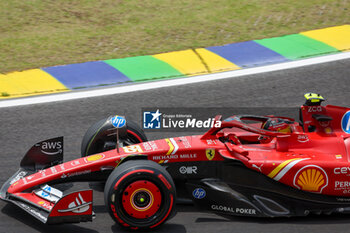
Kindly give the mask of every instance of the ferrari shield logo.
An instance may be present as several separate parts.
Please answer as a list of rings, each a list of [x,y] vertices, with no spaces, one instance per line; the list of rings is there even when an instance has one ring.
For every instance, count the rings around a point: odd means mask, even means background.
[[[215,150],[213,149],[206,149],[206,156],[208,160],[212,160],[214,158],[215,154]]]

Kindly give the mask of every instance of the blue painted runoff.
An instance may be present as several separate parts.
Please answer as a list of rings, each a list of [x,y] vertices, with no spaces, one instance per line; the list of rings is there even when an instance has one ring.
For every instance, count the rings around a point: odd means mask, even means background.
[[[89,62],[83,63],[58,66],[43,68],[41,69],[43,70],[51,75],[67,87],[71,89],[86,87],[90,87],[102,85],[107,85],[128,82],[132,81],[122,73],[116,69],[102,61],[95,61],[93,62]]]
[[[205,48],[210,51],[215,53],[224,58],[243,68],[246,67],[250,67],[259,66],[289,61],[290,60],[281,55],[253,41],[246,41],[248,42],[243,42],[230,44],[222,46],[217,46]]]

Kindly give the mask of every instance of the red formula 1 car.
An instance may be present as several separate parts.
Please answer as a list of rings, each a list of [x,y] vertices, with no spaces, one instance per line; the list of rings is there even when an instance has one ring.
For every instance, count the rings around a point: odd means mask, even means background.
[[[176,197],[190,197],[199,208],[222,214],[267,217],[292,216],[304,216],[310,214],[350,213],[350,108],[334,106],[321,106],[323,98],[316,94],[307,93],[306,102],[300,109],[300,122],[285,117],[236,115],[222,121],[216,116],[216,122],[220,122],[221,126],[212,128],[203,135],[179,137],[148,141],[142,131],[131,121],[126,122],[123,117],[115,116],[98,122],[87,131],[82,144],[82,158],[63,163],[63,138],[55,138],[35,144],[27,153],[21,163],[21,168],[1,187],[0,196],[2,200],[13,203],[41,221],[49,224],[69,222],[91,221],[93,217],[93,199],[92,190],[69,191],[69,183],[84,181],[105,181],[105,203],[113,219],[122,226],[131,229],[152,229],[163,223],[174,214]]]

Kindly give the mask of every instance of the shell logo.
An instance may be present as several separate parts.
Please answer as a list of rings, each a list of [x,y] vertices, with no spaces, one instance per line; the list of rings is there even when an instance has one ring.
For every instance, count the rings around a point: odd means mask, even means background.
[[[99,160],[105,157],[104,156],[103,154],[95,154],[97,155],[92,155],[88,157],[85,158],[86,163],[87,162],[91,162]]]
[[[322,191],[328,184],[328,177],[326,173],[321,167],[314,165],[307,165],[300,169],[296,174],[293,182],[294,186],[304,191],[314,192],[318,193],[322,193]]]

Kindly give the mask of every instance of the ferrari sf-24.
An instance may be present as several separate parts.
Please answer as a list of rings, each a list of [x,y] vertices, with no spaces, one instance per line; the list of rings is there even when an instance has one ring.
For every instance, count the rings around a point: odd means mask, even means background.
[[[0,191],[0,198],[19,207],[43,223],[52,224],[92,221],[95,216],[93,209],[93,189],[73,190],[75,182],[104,182],[104,191],[105,205],[113,220],[125,228],[136,230],[154,229],[174,216],[177,198],[191,199],[195,205],[204,211],[212,211],[219,214],[259,217],[279,217],[302,216],[315,214],[350,213],[350,108],[321,104],[325,100],[319,94],[307,93],[305,103],[300,108],[300,121],[287,117],[275,116],[235,115],[224,120],[219,116],[215,116],[215,122],[220,122],[201,135],[185,136],[149,141],[140,127],[121,116],[111,116],[96,123],[88,129],[82,141],[81,158],[63,163],[63,137],[49,139],[35,144],[26,154],[22,160],[18,171],[4,183]]]

